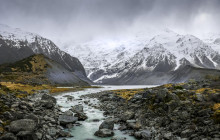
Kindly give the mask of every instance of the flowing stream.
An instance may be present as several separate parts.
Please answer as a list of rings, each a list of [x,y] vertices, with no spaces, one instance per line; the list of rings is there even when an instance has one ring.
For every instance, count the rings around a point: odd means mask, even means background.
[[[90,88],[82,91],[72,92],[63,93],[56,96],[55,96],[58,102],[58,105],[61,106],[61,110],[64,111],[69,110],[72,106],[80,104],[84,106],[84,112],[88,115],[88,119],[84,121],[80,121],[78,122],[82,125],[78,126],[74,126],[70,131],[69,129],[70,133],[75,137],[69,138],[65,138],[68,140],[109,140],[113,137],[103,138],[101,138],[93,135],[98,130],[99,126],[103,121],[105,118],[103,115],[103,111],[101,111],[85,104],[84,103],[85,99],[81,99],[80,96],[82,95],[95,93],[108,90],[124,89],[128,89],[147,88],[154,87],[156,86],[140,85],[134,85],[118,86],[114,86],[110,85],[108,86],[102,86],[102,88]],[[113,136],[118,137],[124,137],[128,139],[126,140],[135,140],[135,138],[131,136],[129,136],[118,130],[119,125],[115,124],[114,131],[115,135]],[[74,101],[68,101],[66,97],[63,97],[66,95],[70,95],[74,97]],[[90,100],[92,103],[97,104],[99,103],[97,99],[87,99],[85,100]],[[101,121],[94,121],[92,120],[97,119]],[[61,139],[58,140],[62,140],[62,137]]]

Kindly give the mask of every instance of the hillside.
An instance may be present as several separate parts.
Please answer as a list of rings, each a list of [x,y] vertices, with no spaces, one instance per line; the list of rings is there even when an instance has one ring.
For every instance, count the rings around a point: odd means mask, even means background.
[[[86,75],[84,68],[80,61],[75,57],[73,57],[67,53],[59,49],[52,41],[37,34],[24,31],[20,29],[16,28],[8,27],[10,26],[0,24],[0,64],[9,63],[15,62],[30,56],[34,54],[42,54],[51,59],[57,62],[70,71],[73,72],[79,77],[84,80],[90,81],[89,80]]]
[[[69,85],[74,86],[72,85],[84,86],[89,84],[79,78],[78,78],[76,74],[68,70],[58,63],[57,62],[50,59],[41,54],[37,54],[39,55],[33,55],[24,59],[21,60],[14,63],[0,65],[0,80],[4,82],[14,82],[30,84],[37,84],[35,85],[44,84],[61,85],[65,86]]]

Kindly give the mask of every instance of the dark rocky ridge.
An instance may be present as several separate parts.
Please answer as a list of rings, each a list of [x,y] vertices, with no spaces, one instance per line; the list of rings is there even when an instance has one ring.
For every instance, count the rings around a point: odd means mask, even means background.
[[[178,69],[174,71],[168,71],[164,72],[158,69],[158,70],[153,71],[139,70],[135,69],[134,71],[129,71],[118,76],[113,78],[103,79],[102,81],[103,83],[101,84],[108,84],[119,85],[123,84],[130,85],[157,85],[169,83],[173,83],[186,82],[191,79],[200,80],[204,79],[206,75],[220,75],[220,70],[214,69],[201,68],[197,68],[193,66],[189,65],[183,65]],[[165,63],[161,63],[162,67],[164,64]],[[166,67],[169,69],[169,66]]]
[[[39,55],[33,55],[31,56],[11,64],[8,64],[0,65],[0,71],[1,75],[0,77],[0,81],[17,82],[29,84],[38,84],[36,85],[43,84],[55,85],[66,86],[73,86],[75,85],[80,86],[84,86],[89,85],[88,83],[82,80],[78,77],[76,73],[72,72],[65,68],[57,62],[50,59],[41,54],[37,54]],[[9,74],[10,78],[8,76]]]

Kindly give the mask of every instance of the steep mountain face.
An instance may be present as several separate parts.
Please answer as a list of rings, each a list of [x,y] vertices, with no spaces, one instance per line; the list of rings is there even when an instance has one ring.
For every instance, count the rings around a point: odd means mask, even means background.
[[[180,73],[189,66],[193,66],[187,69],[197,68],[212,69],[220,69],[220,57],[219,52],[213,49],[213,45],[206,43],[198,38],[194,36],[190,35],[180,35],[169,30],[166,30],[161,33],[157,35],[150,39],[147,36],[144,40],[144,37],[135,37],[131,40],[121,41],[117,41],[116,45],[114,43],[114,41],[110,43],[115,45],[113,48],[107,42],[97,43],[99,41],[94,41],[86,44],[82,44],[77,46],[77,50],[73,50],[76,52],[81,52],[81,50],[88,50],[88,54],[83,55],[79,56],[79,55],[73,53],[66,47],[68,52],[80,58],[85,66],[88,76],[92,80],[97,83],[106,84],[161,84],[169,82],[177,82],[186,80],[194,76],[192,75],[184,77],[178,76]],[[204,76],[204,74],[201,74],[200,77]],[[196,78],[200,78],[197,75]],[[215,43],[217,42],[215,39]]]
[[[66,86],[71,85],[76,85],[80,86],[89,85],[88,83],[84,81],[77,77],[76,73],[71,72],[55,61],[52,60],[48,58],[41,54],[36,54],[38,55],[33,55],[31,56],[16,62],[8,64],[4,64],[0,65],[0,72],[1,76],[0,77],[1,81],[5,81],[20,82],[28,84],[43,84],[62,85]]]
[[[5,25],[0,25],[0,64],[14,62],[22,59],[34,54],[43,54],[49,58],[59,63],[65,68],[73,72],[81,78],[85,80],[88,80],[86,76],[86,74],[84,68],[81,63],[78,59],[62,51],[51,41],[36,34],[31,33],[23,31],[19,29],[15,29]]]

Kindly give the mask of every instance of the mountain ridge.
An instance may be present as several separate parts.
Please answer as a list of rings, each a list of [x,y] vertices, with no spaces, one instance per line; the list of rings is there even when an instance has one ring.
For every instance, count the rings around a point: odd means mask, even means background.
[[[153,72],[164,72],[168,74],[173,71],[177,71],[181,66],[190,65],[194,67],[209,69],[220,69],[220,55],[218,51],[213,49],[213,44],[209,44],[193,35],[181,35],[174,32],[170,30],[164,30],[163,32],[149,39],[148,38],[140,40],[139,38],[145,38],[143,37],[134,37],[132,41],[130,40],[125,41],[120,44],[120,42],[112,49],[110,44],[115,44],[115,42],[109,42],[100,41],[103,43],[99,43],[99,41],[92,41],[90,45],[90,43],[85,43],[74,46],[66,47],[66,51],[77,57],[79,57],[85,67],[88,77],[93,81],[97,83],[104,84],[110,84],[107,82],[103,82],[109,79],[115,78],[115,82],[121,78],[126,74],[132,79],[132,75],[134,76],[138,71],[140,75],[141,74],[146,75]],[[71,53],[70,47],[74,52],[78,51],[80,55]],[[84,50],[88,50],[87,54],[83,54],[83,50],[81,53],[81,49]]]
[[[63,51],[62,51],[50,40],[33,33],[27,32],[20,29],[15,29],[5,25],[0,24],[0,64],[14,62],[25,58],[30,56],[34,54],[43,54],[49,58],[59,63],[69,70],[76,73],[81,79],[85,80],[90,81],[87,77],[83,66],[79,60],[75,57],[73,57],[67,53]]]

